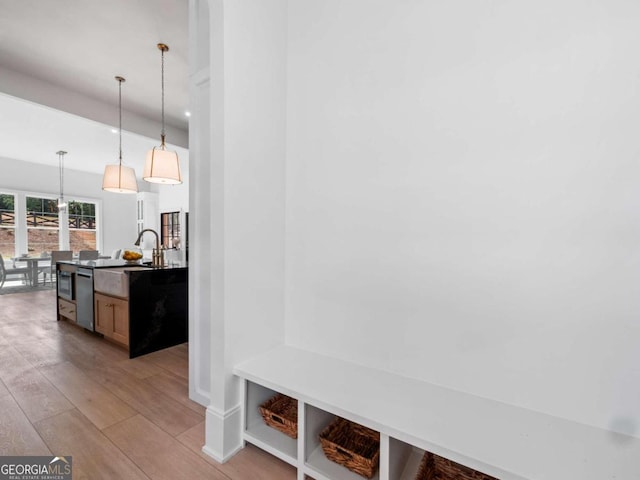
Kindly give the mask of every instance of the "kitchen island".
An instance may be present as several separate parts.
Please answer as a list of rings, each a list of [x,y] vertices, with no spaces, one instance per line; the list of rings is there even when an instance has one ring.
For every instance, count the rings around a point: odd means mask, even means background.
[[[78,325],[128,349],[131,358],[186,342],[188,338],[188,270],[186,264],[181,264],[163,267],[153,267],[140,264],[132,264],[119,260],[98,260],[94,261],[68,261],[58,262],[56,268],[58,275],[58,320],[66,320]]]

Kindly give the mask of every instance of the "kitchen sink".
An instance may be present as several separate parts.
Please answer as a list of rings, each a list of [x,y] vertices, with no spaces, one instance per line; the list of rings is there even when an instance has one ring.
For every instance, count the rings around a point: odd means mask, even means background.
[[[129,294],[129,286],[128,277],[125,271],[128,269],[146,269],[146,267],[139,266],[137,267],[127,267],[104,269],[97,269],[94,273],[94,290],[99,293],[124,298],[128,298]]]

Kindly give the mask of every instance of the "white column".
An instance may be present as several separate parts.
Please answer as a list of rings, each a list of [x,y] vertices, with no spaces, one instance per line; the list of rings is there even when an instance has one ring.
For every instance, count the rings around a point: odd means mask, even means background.
[[[242,447],[242,399],[239,380],[232,373],[235,364],[284,342],[284,211],[286,78],[286,0],[208,0],[208,13],[202,0],[191,0],[192,35],[190,45],[196,68],[191,77],[192,113],[190,129],[190,206],[191,210],[190,315],[190,339],[196,343],[192,362],[202,361],[205,347],[209,352],[209,400],[206,417],[206,444],[202,451],[223,463]],[[190,373],[191,392],[200,385],[197,368],[194,364]],[[197,336],[208,331],[208,343]],[[208,18],[210,22],[207,26],[202,18]]]
[[[28,244],[26,218],[26,195],[23,193],[16,193],[14,206],[15,210],[15,251],[16,255],[24,254],[28,253]]]
[[[69,227],[69,220],[68,209],[66,208],[59,212],[59,250],[70,250]]]
[[[210,140],[209,100],[210,76],[208,55],[209,27],[208,4],[206,0],[190,0],[189,32],[190,36],[190,109],[191,113],[189,133],[189,228],[190,249],[189,256],[189,395],[191,399],[205,406],[210,404],[210,361],[211,343],[210,334],[211,296],[211,279],[215,266],[211,253],[211,225]],[[183,242],[182,249],[187,248]]]
[[[242,447],[241,432],[241,408],[237,399],[233,398],[234,383],[227,363],[228,353],[233,347],[227,341],[227,334],[229,318],[227,298],[227,279],[229,272],[227,257],[227,200],[228,180],[226,176],[227,157],[226,144],[226,123],[225,110],[226,106],[225,89],[227,52],[225,42],[226,26],[225,9],[229,4],[224,0],[209,0],[210,31],[209,52],[211,78],[208,87],[209,131],[206,138],[209,143],[210,163],[207,179],[207,186],[210,190],[208,213],[211,219],[208,234],[210,241],[208,246],[211,250],[210,291],[210,385],[211,395],[206,417],[206,443],[204,451],[218,461],[225,462]]]

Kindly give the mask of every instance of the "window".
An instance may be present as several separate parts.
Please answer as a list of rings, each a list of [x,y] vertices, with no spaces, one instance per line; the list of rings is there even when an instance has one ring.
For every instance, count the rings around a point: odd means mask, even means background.
[[[161,213],[161,244],[166,248],[179,248],[180,244],[180,212]]]
[[[10,258],[15,256],[15,199],[14,195],[6,194],[0,194],[0,253],[5,258]]]
[[[69,232],[70,248],[75,252],[82,250],[96,250],[96,207],[95,203],[70,201],[68,206],[69,218]]]
[[[32,197],[26,196],[27,249],[27,254],[36,256],[40,255],[44,252],[50,252],[58,249],[59,243],[59,218],[58,213],[57,200],[44,198]]]
[[[56,250],[71,249],[76,252],[83,250],[98,250],[99,240],[97,221],[99,214],[99,203],[91,201],[72,201],[68,203],[67,212],[59,213],[56,199],[43,194],[14,191],[0,191],[0,252],[4,258],[10,258],[22,254],[37,256]],[[68,224],[61,223],[62,219],[68,219]]]

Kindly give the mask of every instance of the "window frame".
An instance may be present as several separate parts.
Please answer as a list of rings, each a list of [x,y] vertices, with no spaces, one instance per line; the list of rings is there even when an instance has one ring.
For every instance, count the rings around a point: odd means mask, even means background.
[[[13,252],[4,252],[0,251],[5,258],[14,257],[16,253],[16,244],[17,218],[16,207],[17,199],[15,194],[7,192],[3,190],[0,191],[0,195],[4,195],[13,197],[13,224],[4,224],[0,222],[0,229],[8,231],[10,230],[13,231]],[[9,245],[9,243],[6,244]]]
[[[168,241],[169,239],[173,240],[178,239],[180,244],[182,242],[181,231],[181,211],[176,211],[162,212],[160,215],[160,244],[166,249],[176,249],[174,242],[172,240],[170,248]],[[171,218],[172,222],[165,224],[165,218]]]
[[[15,237],[14,254],[16,256],[22,253],[27,253],[28,243],[27,220],[27,208],[26,197],[33,197],[51,200],[57,200],[57,194],[27,190],[21,190],[10,188],[0,186],[0,194],[14,195],[15,221]],[[103,247],[103,227],[102,223],[103,213],[103,208],[102,199],[93,197],[70,195],[66,195],[67,199],[71,201],[83,203],[91,203],[95,205],[95,222],[96,250],[101,251]],[[67,228],[61,229],[59,224],[59,248],[62,249],[63,241],[63,229],[66,234],[66,244],[69,245],[70,239],[68,224],[68,217],[65,213],[65,218],[67,218]]]

